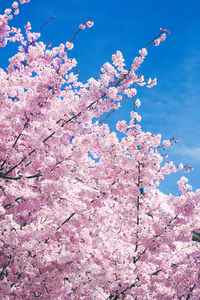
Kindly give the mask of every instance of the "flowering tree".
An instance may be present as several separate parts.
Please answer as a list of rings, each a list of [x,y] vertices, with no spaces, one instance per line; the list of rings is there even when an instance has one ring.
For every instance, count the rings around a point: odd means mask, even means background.
[[[137,111],[141,103],[139,99],[135,99],[138,87],[145,86],[150,88],[156,85],[156,79],[145,79],[143,75],[138,74],[138,70],[147,55],[147,48],[152,44],[159,45],[169,32],[161,28],[159,34],[141,50],[129,69],[126,69],[122,54],[119,50],[112,57],[112,63],[107,62],[102,66],[100,74],[96,78],[91,78],[84,84],[78,80],[78,73],[71,71],[77,64],[76,60],[68,57],[69,52],[73,47],[73,40],[53,48],[39,41],[40,33],[31,33],[31,25],[27,22],[24,36],[21,31],[8,25],[14,14],[19,14],[19,5],[30,1],[22,0],[16,2],[0,16],[0,46],[5,47],[8,41],[20,43],[19,52],[10,58],[7,70],[0,69],[1,88],[0,93],[1,123],[0,138],[0,233],[0,299],[113,299],[199,299],[199,233],[200,223],[198,207],[200,191],[192,192],[185,176],[178,181],[180,196],[164,195],[158,190],[159,182],[164,179],[164,175],[185,168],[181,163],[177,168],[172,162],[163,164],[162,150],[175,142],[174,138],[161,142],[161,135],[153,135],[149,132],[144,132],[139,124],[141,117]],[[124,137],[120,140],[104,121],[112,113],[119,108],[123,101],[133,101],[133,109],[130,122],[119,121],[116,126],[117,130],[123,133]],[[74,37],[82,30],[94,24],[89,20],[80,26]]]

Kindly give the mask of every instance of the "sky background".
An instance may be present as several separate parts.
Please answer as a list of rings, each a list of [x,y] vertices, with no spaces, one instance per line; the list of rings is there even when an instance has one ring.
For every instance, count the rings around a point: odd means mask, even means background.
[[[146,77],[157,77],[158,85],[151,89],[140,87],[137,95],[142,104],[138,112],[142,117],[142,129],[156,134],[161,133],[164,140],[175,136],[179,143],[170,149],[167,161],[173,160],[176,164],[183,163],[194,167],[194,171],[186,175],[182,172],[168,176],[160,186],[161,192],[178,194],[176,181],[182,176],[186,176],[194,189],[200,188],[200,103],[199,91],[200,87],[200,0],[194,0],[172,0],[165,1],[151,0],[136,1],[132,0],[103,0],[99,1],[93,0],[31,0],[30,4],[20,5],[20,13],[10,24],[17,27],[23,27],[27,21],[31,22],[33,31],[38,31],[42,24],[53,16],[57,17],[43,28],[41,40],[47,43],[51,43],[56,46],[71,39],[79,25],[89,17],[95,22],[95,26],[80,33],[75,42],[75,46],[70,55],[77,59],[80,72],[80,80],[84,82],[91,77],[95,77],[99,72],[102,65],[107,61],[111,62],[111,56],[118,50],[122,51],[128,69],[140,49],[159,32],[159,27],[168,28],[172,34],[158,47],[151,46],[148,50],[148,56],[138,72]],[[115,124],[117,120],[130,120],[131,102],[127,102],[123,107],[111,116],[108,122],[112,130],[115,130]],[[0,67],[6,68],[9,57],[15,54],[17,47],[10,43],[8,47],[0,49]],[[3,12],[5,8],[10,7],[13,1],[9,0],[0,0],[0,12]]]

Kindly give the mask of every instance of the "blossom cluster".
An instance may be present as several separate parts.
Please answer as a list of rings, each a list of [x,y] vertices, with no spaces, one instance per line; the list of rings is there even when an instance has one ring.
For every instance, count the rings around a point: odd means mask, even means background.
[[[9,40],[20,43],[19,50],[9,61],[7,70],[0,69],[1,88],[0,93],[0,154],[0,299],[86,299],[193,299],[198,299],[200,286],[199,277],[199,244],[191,239],[191,231],[199,232],[200,224],[198,204],[200,196],[200,190],[194,192],[184,176],[177,182],[180,192],[178,196],[162,194],[159,190],[159,185],[166,175],[180,171],[187,167],[182,164],[176,167],[173,162],[165,162],[160,150],[162,146],[169,147],[175,139],[161,141],[161,134],[154,135],[150,132],[141,130],[141,119],[138,110],[141,104],[140,98],[134,98],[142,85],[150,88],[158,84],[156,79],[145,79],[144,75],[138,74],[138,70],[147,55],[147,47],[142,48],[129,69],[126,68],[122,53],[118,51],[112,55],[112,63],[106,62],[102,67],[99,76],[90,79],[85,83],[79,82],[79,73],[74,71],[78,61],[68,57],[68,50],[73,49],[73,40],[63,43],[55,47],[50,47],[40,40],[40,34],[32,32],[29,21],[25,26],[25,36],[17,29],[9,28],[8,23],[19,7],[15,1],[10,9],[0,16],[0,44],[5,47]],[[134,102],[134,110],[130,112],[130,121],[119,120],[116,125],[117,131],[121,132],[121,139],[103,120],[119,109],[127,98],[133,98]],[[151,42],[157,45],[165,39],[166,30],[161,29],[162,35]],[[80,31],[94,24],[89,20],[78,27]],[[20,0],[21,5],[30,1]]]

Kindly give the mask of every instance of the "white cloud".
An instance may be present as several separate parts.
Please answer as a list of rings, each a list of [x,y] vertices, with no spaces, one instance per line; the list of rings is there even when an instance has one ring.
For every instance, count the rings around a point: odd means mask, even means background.
[[[194,160],[195,161],[196,161],[200,162],[200,147],[193,147],[189,148],[191,147],[181,146],[183,147],[175,147],[174,150],[175,153],[185,157],[188,156]]]

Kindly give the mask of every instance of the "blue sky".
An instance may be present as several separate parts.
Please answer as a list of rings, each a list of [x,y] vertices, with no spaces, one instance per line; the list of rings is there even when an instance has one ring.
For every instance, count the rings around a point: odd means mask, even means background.
[[[200,0],[185,1],[171,0],[166,1],[150,0],[137,1],[132,0],[103,0],[99,1],[93,0],[33,0],[28,4],[21,6],[20,13],[13,21],[11,25],[23,27],[27,21],[31,22],[34,31],[38,31],[42,24],[53,15],[57,18],[43,27],[41,39],[45,42],[51,43],[55,46],[70,39],[73,35],[79,24],[83,22],[89,17],[96,23],[94,27],[81,33],[75,43],[75,47],[70,54],[77,59],[80,72],[80,80],[85,81],[99,73],[101,65],[111,59],[111,55],[119,50],[123,53],[128,68],[139,50],[158,33],[160,27],[168,28],[172,34],[158,47],[150,46],[148,55],[140,71],[147,77],[157,77],[158,85],[152,89],[142,88],[138,90],[138,96],[143,104],[139,111],[142,117],[142,128],[155,134],[160,132],[165,140],[174,136],[179,140],[178,144],[169,151],[169,157],[167,161],[173,160],[177,164],[181,162],[194,167],[194,171],[186,175],[192,185],[195,189],[200,187],[200,135],[199,131],[200,115],[200,98],[199,94],[200,78]],[[110,129],[115,129],[114,125],[117,120],[129,120],[132,107],[129,101],[118,111],[113,114],[109,121]],[[160,187],[164,193],[178,193],[176,182],[180,176],[185,176],[182,172],[167,177]],[[0,66],[5,68],[9,57],[15,53],[16,47],[11,43],[6,49],[1,49]],[[1,13],[7,7],[11,6],[12,0],[0,0],[0,7]]]

